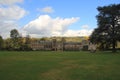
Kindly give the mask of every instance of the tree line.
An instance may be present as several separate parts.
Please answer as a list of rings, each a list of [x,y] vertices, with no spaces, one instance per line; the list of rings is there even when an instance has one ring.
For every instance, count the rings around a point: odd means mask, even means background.
[[[22,37],[19,33],[17,29],[14,29],[10,31],[10,37],[11,38],[3,39],[1,35],[0,37],[0,50],[24,50],[22,51],[27,50],[31,50],[30,45],[29,47],[31,40],[29,35],[25,36],[27,37]]]

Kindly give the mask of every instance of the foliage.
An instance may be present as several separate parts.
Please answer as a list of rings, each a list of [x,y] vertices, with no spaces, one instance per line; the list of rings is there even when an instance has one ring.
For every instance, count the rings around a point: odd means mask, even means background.
[[[101,48],[104,48],[102,49],[107,48],[105,49],[112,47],[114,53],[115,51],[115,49],[117,45],[117,42],[120,41],[120,4],[115,4],[107,6],[99,7],[96,9],[100,12],[99,13],[97,16],[98,28],[95,29],[92,34],[90,38],[91,42],[100,44]]]
[[[10,31],[10,37],[12,38],[16,38],[20,37],[19,32],[15,29],[14,29]]]
[[[30,46],[29,45],[31,40],[29,35],[24,38],[25,37],[20,36],[19,32],[15,29],[14,29],[10,31],[10,37],[12,38],[8,38],[4,40],[4,49],[7,50],[23,50],[23,51],[27,50],[31,50]]]
[[[11,48],[14,50],[19,50],[21,42],[19,32],[15,29],[14,29],[10,31],[10,35],[11,39],[10,41],[12,44],[11,43]]]
[[[4,41],[4,49],[7,50],[12,50],[11,45],[12,45],[11,40],[10,38],[6,39]]]

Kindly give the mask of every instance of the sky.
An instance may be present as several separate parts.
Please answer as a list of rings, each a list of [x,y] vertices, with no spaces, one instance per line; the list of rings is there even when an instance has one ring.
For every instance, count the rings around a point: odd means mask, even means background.
[[[37,38],[42,37],[63,36],[70,37],[89,36],[92,32],[97,26],[97,24],[96,15],[98,14],[97,7],[100,6],[106,6],[112,4],[119,4],[120,2],[120,0],[0,0],[0,35],[4,38],[9,38],[10,36],[10,31],[13,29],[17,29],[22,36],[31,35],[29,36]]]

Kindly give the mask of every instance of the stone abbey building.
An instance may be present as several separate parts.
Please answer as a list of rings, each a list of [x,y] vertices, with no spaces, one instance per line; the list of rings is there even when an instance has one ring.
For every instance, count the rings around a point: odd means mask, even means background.
[[[60,40],[62,41],[56,41],[58,40],[54,39],[50,41],[39,41],[41,40],[33,41],[30,45],[30,46],[32,49],[33,50],[49,50],[60,51],[58,50],[63,51],[79,51],[84,49],[88,50],[89,41],[88,40],[84,40],[81,42],[67,42],[63,39]]]

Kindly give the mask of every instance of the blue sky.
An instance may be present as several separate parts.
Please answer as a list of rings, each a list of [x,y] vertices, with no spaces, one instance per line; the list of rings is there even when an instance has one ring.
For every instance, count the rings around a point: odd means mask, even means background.
[[[25,0],[23,4],[21,4],[22,7],[29,12],[28,16],[26,16],[23,20],[23,22],[21,18],[21,23],[19,24],[23,25],[27,24],[30,20],[34,19],[40,15],[47,14],[47,13],[42,12],[38,11],[37,12],[37,8],[43,8],[47,6],[51,6],[54,10],[54,12],[49,14],[50,13],[48,13],[50,16],[55,17],[59,17],[57,16],[65,18],[70,17],[80,17],[80,21],[72,26],[74,26],[75,27],[71,27],[69,28],[75,29],[79,29],[79,27],[86,24],[90,26],[92,28],[96,27],[97,25],[96,21],[96,17],[95,17],[98,13],[97,9],[95,9],[99,6],[102,6],[111,4],[116,3],[120,3],[120,0]]]
[[[7,29],[3,31],[6,31],[8,28],[4,23],[5,21],[10,23],[7,23],[7,24],[15,26],[8,29],[17,28],[23,35],[28,34],[29,34],[34,37],[47,36],[47,35],[52,36],[54,32],[55,34],[54,36],[68,35],[68,36],[72,35],[73,36],[82,36],[82,34],[86,36],[91,34],[92,30],[97,27],[97,21],[95,16],[99,13],[98,12],[96,8],[99,6],[103,6],[111,4],[116,4],[120,3],[120,0],[0,0],[0,11],[2,11],[2,14],[0,14],[1,19],[2,18],[0,23],[5,27],[7,27]],[[44,35],[44,31],[49,31],[49,30],[45,28],[49,28],[50,27],[53,29],[49,29],[52,31]],[[44,26],[40,24],[43,24],[43,22],[41,22],[41,18],[44,21],[44,18],[46,22]],[[5,34],[1,31],[1,35],[8,35],[7,34],[7,33]],[[60,24],[58,25],[54,22],[59,22]],[[36,32],[38,31],[42,32],[42,34],[38,33]],[[47,24],[51,24],[51,26],[47,27],[49,26]],[[11,13],[17,13],[13,15]],[[15,8],[15,11],[12,11],[12,9],[14,10]],[[57,27],[57,26],[59,26],[59,30]],[[56,28],[55,26],[52,25],[56,25]],[[6,15],[4,14],[5,12],[6,14]],[[14,23],[16,25],[13,25]],[[16,15],[15,17],[13,16]],[[88,32],[90,33],[85,33]],[[6,7],[7,5],[7,9]],[[18,14],[20,15],[17,15]],[[11,23],[12,21],[12,24]],[[33,30],[35,31],[32,31]],[[52,35],[49,35],[50,34]]]

